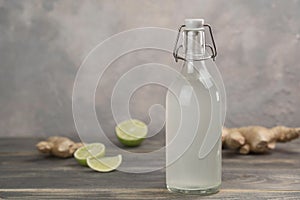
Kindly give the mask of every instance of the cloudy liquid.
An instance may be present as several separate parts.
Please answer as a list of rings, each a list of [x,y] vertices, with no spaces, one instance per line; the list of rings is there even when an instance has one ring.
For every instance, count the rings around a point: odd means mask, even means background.
[[[168,91],[166,102],[166,166],[166,183],[169,190],[190,193],[208,194],[217,192],[221,182],[221,137],[206,157],[199,159],[199,151],[207,130],[211,130],[206,134],[214,134],[220,130],[220,118],[212,118],[211,108],[212,106],[219,117],[220,105],[217,89],[213,84],[208,90],[202,82],[197,79],[188,80],[188,83],[178,79],[173,84],[171,88],[173,92]],[[210,119],[212,128],[209,128]]]

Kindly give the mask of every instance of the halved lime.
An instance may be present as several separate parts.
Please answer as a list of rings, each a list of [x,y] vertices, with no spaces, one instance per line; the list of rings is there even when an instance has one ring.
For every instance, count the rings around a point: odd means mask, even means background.
[[[131,147],[140,145],[146,136],[147,134],[148,129],[146,124],[141,121],[135,119],[131,119],[131,120],[124,121],[117,125],[115,129],[118,140],[124,145],[127,146],[131,146]]]
[[[75,153],[74,154],[75,159],[79,162],[78,163],[84,166],[87,166],[87,158],[92,157],[103,157],[105,154],[105,146],[101,143],[93,143],[86,145],[77,149]]]
[[[118,156],[110,157],[88,157],[87,159],[87,163],[89,167],[96,171],[101,172],[109,172],[114,170],[119,167],[122,161],[122,156],[120,155],[116,155]]]

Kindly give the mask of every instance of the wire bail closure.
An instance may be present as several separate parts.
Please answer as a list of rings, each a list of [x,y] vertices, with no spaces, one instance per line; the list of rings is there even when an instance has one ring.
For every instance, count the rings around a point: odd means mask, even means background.
[[[211,26],[208,24],[204,24],[203,26],[208,28],[210,35],[212,43],[212,47],[210,44],[205,44],[205,48],[209,48],[211,52],[211,55],[207,57],[199,59],[195,59],[198,61],[201,60],[205,60],[211,58],[215,61],[215,59],[217,55],[217,51],[213,35]],[[178,55],[179,49],[183,47],[183,45],[178,46],[178,42],[180,37],[180,34],[182,30],[185,26],[186,25],[181,25],[178,30],[178,33],[175,44],[173,51],[173,55],[175,59],[176,62],[178,62],[178,59],[186,61],[186,59]]]

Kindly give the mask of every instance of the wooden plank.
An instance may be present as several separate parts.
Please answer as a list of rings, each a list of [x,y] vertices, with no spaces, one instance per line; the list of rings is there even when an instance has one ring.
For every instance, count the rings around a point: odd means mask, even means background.
[[[98,173],[94,172],[88,168],[80,166],[73,158],[67,159],[62,159],[50,157],[46,157],[38,153],[33,145],[40,139],[34,138],[14,138],[8,139],[0,138],[0,198],[24,198],[30,199],[34,198],[39,199],[49,198],[72,199],[76,198],[83,199],[90,197],[108,199],[193,199],[200,198],[197,196],[189,196],[170,193],[165,189],[165,173],[164,169],[158,170],[150,173],[138,174],[133,174],[117,171],[110,173]],[[225,198],[232,199],[255,199],[259,198],[263,199],[278,198],[296,199],[300,194],[300,161],[299,157],[300,147],[300,140],[298,140],[287,144],[278,145],[277,149],[272,153],[265,155],[254,155],[242,156],[226,150],[223,151],[223,176],[222,191],[218,194],[206,198],[213,199]],[[155,149],[161,145],[163,145],[163,141],[149,142],[138,148],[129,150],[140,151],[147,151]],[[155,166],[164,164],[164,157],[162,156],[150,162]],[[133,161],[135,166],[139,166],[139,161]],[[108,150],[111,154],[115,153],[114,150]]]
[[[113,188],[142,188],[146,187],[155,188],[165,188],[165,174],[163,170],[158,171],[145,174],[131,174],[117,171],[112,173],[96,173],[87,168],[83,168],[78,166],[77,170],[67,170],[63,167],[59,167],[56,169],[47,168],[42,170],[23,169],[16,172],[12,171],[8,171],[0,175],[0,188],[71,188],[104,188],[108,187]],[[222,188],[227,189],[259,189],[282,190],[296,190],[300,188],[300,169],[292,172],[287,170],[276,170],[271,173],[267,173],[263,170],[256,171],[255,169],[251,170],[233,169],[225,169],[223,172],[223,181]],[[78,184],[79,181],[82,184]]]
[[[214,195],[202,197],[202,196],[171,193],[164,189],[136,189],[133,191],[125,189],[96,189],[92,190],[68,189],[69,190],[61,189],[47,189],[43,190],[29,189],[25,189],[21,190],[5,190],[7,191],[0,190],[0,197],[7,199],[11,198],[16,199],[121,199],[125,199],[129,200],[136,199],[147,199],[151,200],[156,199],[172,199],[176,200],[205,199],[242,199],[246,200],[261,199],[299,199],[300,193],[299,191],[274,191],[262,190],[258,191],[254,190],[223,190],[218,193]]]

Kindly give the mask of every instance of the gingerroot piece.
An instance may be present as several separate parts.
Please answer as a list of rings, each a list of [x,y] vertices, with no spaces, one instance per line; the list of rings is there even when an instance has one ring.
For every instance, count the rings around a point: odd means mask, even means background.
[[[53,136],[54,137],[50,137],[45,141],[40,141],[36,146],[39,151],[46,154],[52,155],[58,157],[65,158],[72,157],[73,153],[79,148],[84,145],[81,143],[76,143],[68,138],[67,137]]]
[[[263,153],[275,148],[276,142],[287,142],[297,138],[300,136],[300,128],[290,128],[282,126],[278,126],[273,128],[267,128],[259,126],[250,126],[248,127],[234,128],[230,129],[226,128],[223,128],[222,133],[222,143],[224,148],[233,149],[237,150],[240,154],[259,153]]]

